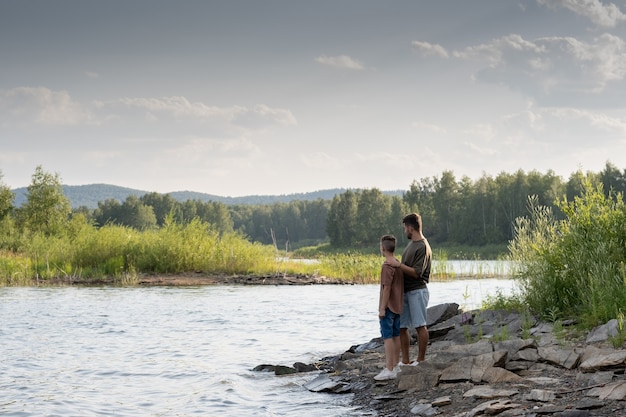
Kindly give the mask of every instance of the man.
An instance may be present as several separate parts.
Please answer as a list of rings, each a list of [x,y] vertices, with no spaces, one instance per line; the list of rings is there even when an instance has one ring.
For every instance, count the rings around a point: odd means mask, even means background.
[[[426,318],[426,314],[429,298],[428,283],[431,269],[432,257],[432,251],[428,242],[422,232],[422,220],[419,214],[413,213],[403,217],[403,225],[406,236],[410,240],[402,255],[402,261],[389,261],[392,266],[399,267],[404,275],[404,302],[400,322],[400,339],[402,359],[402,364],[414,366],[424,360],[429,339]],[[416,361],[411,362],[409,354],[410,340],[409,328],[416,328],[418,343],[418,352]]]

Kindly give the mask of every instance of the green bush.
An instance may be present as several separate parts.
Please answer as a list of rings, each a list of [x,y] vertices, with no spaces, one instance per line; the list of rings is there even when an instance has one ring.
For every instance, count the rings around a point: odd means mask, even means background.
[[[591,327],[617,317],[620,307],[626,305],[626,276],[624,263],[626,259],[626,207],[620,194],[605,196],[600,185],[594,187],[588,180],[581,195],[570,202],[563,200],[556,205],[565,215],[565,220],[557,221],[549,209],[537,205],[535,200],[530,200],[530,218],[517,219],[515,239],[509,245],[511,259],[518,264],[516,274],[520,283],[524,300],[532,310],[543,316],[563,317],[570,316],[580,318],[584,327]]]

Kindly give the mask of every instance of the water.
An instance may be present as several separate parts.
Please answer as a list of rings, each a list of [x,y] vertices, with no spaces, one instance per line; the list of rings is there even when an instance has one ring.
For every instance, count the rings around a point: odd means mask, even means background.
[[[124,288],[0,288],[0,414],[4,416],[300,416],[359,416],[359,412],[349,407],[350,395],[309,393],[302,385],[315,377],[316,372],[278,377],[270,373],[251,372],[251,368],[260,364],[292,365],[296,361],[309,363],[326,356],[342,353],[354,344],[364,343],[379,335],[377,315],[378,285],[344,286],[231,286]],[[430,283],[431,305],[453,301],[469,309],[477,306],[484,297],[497,291],[509,293],[513,285],[511,280],[486,279]]]

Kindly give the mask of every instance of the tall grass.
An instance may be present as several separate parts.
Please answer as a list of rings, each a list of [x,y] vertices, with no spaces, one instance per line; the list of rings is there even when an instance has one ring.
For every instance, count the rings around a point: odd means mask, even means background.
[[[590,327],[617,317],[626,302],[626,208],[621,195],[605,197],[600,186],[595,187],[587,182],[584,193],[571,202],[563,201],[557,205],[566,216],[565,220],[557,221],[550,210],[536,205],[534,200],[530,200],[530,218],[517,220],[516,236],[510,245],[511,258],[518,267],[517,274],[525,301],[534,311],[543,316],[561,318],[567,316],[573,316],[581,319],[584,326]]]
[[[33,234],[14,243],[18,250],[0,252],[0,285],[26,285],[34,280],[40,282],[55,278],[88,278],[117,277],[126,281],[136,273],[178,273],[194,271],[210,273],[244,274],[262,271],[270,271],[276,267],[274,248],[248,242],[242,235],[234,233],[219,233],[206,223],[197,220],[185,225],[167,223],[163,228],[141,232],[129,227],[110,225],[98,228],[85,224],[72,224],[67,233],[61,236],[48,236],[41,234]]]
[[[41,234],[13,234],[3,236],[2,247],[10,248],[0,252],[0,285],[23,285],[79,279],[83,282],[99,281],[103,278],[114,278],[114,282],[124,286],[136,283],[138,274],[173,274],[190,272],[234,274],[258,274],[315,275],[344,280],[355,283],[378,283],[383,257],[375,250],[365,253],[348,250],[336,253],[326,246],[319,252],[304,252],[316,257],[315,262],[304,262],[300,259],[291,259],[283,253],[279,254],[273,246],[249,242],[245,237],[237,233],[220,233],[209,224],[198,220],[185,224],[178,224],[169,219],[162,228],[140,231],[130,227],[110,224],[97,228],[87,222],[84,217],[76,216],[71,220],[64,234],[56,236]],[[454,278],[455,273],[448,263],[445,251],[435,251],[431,280],[442,280]]]

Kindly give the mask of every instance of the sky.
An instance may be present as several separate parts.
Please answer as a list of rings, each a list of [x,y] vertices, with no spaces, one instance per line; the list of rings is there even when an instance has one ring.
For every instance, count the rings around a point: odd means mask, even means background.
[[[222,196],[281,195],[337,188],[407,190],[414,181],[452,171],[457,180],[524,171],[552,172],[566,180],[578,170],[600,172],[608,162],[622,170],[626,169],[626,3],[595,0],[394,0],[193,0],[169,1],[157,0],[0,0],[0,182],[12,188],[28,186],[37,166],[58,176],[65,185],[110,184],[152,192],[194,191]]]

